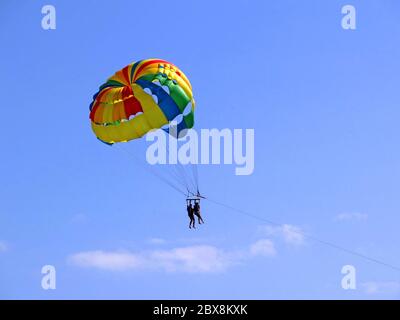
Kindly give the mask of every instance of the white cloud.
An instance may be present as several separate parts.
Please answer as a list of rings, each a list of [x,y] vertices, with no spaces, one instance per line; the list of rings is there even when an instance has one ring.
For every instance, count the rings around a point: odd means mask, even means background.
[[[400,283],[398,282],[393,281],[383,282],[378,282],[372,281],[370,282],[365,282],[361,284],[362,288],[363,288],[365,293],[369,295],[382,294],[395,294],[400,293]]]
[[[165,239],[159,238],[151,238],[147,241],[151,244],[158,245],[165,244],[167,241]]]
[[[201,245],[197,246],[193,246],[172,249],[170,250],[161,250],[152,252],[149,260],[169,272],[181,271],[190,273],[214,272],[224,271],[228,267],[234,262],[231,258],[230,255],[215,247],[207,245]]]
[[[215,247],[206,245],[192,246],[171,249],[167,250],[155,250],[148,252],[135,253],[129,252],[112,252],[96,251],[80,252],[69,257],[68,260],[71,264],[81,267],[90,267],[99,269],[116,271],[144,269],[145,270],[162,270],[168,272],[205,273],[223,271],[234,263],[236,257],[221,250]]]
[[[8,247],[6,243],[2,241],[0,241],[0,253],[5,252],[8,250]]]
[[[270,236],[281,237],[287,243],[293,245],[301,245],[305,243],[305,235],[303,231],[300,227],[292,225],[286,224],[284,224],[280,226],[264,226],[262,227],[262,231],[266,236]]]
[[[68,259],[70,263],[82,267],[90,267],[107,270],[125,270],[139,267],[142,263],[141,258],[134,254],[127,252],[106,252],[98,250],[99,251],[90,251],[78,253],[71,256]]]
[[[341,221],[356,220],[360,221],[365,220],[368,218],[368,215],[363,213],[355,212],[349,212],[347,213],[342,213],[335,216],[334,220],[337,221]]]
[[[273,242],[269,239],[262,239],[257,241],[250,246],[250,254],[254,256],[272,256],[276,255],[276,250]]]
[[[284,239],[287,243],[295,245],[300,245],[304,244],[304,234],[300,227],[295,226],[286,224],[282,226],[282,231]]]

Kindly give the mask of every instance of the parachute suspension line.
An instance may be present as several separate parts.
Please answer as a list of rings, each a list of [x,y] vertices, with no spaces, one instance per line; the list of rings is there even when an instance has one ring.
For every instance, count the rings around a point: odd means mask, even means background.
[[[188,190],[192,188],[196,188],[195,184],[193,180],[188,173],[188,171],[182,164],[179,160],[178,158],[177,161],[176,167],[173,168],[176,170],[176,171],[183,179],[187,185],[186,186]],[[167,155],[169,158],[170,156],[170,151],[169,144],[167,144],[167,149],[166,147]],[[177,144],[179,140],[177,138]]]
[[[196,186],[196,190],[195,190],[197,194],[200,194],[199,189],[199,181],[198,172],[198,168],[197,164],[194,164],[193,166],[193,170]]]
[[[332,248],[363,259],[386,267],[396,271],[400,271],[400,267],[391,264],[383,261],[352,250],[322,239],[320,239],[312,235],[304,233],[304,232],[296,230],[290,230],[293,232],[306,238],[310,240]],[[284,224],[280,223],[258,216],[254,214],[231,206],[215,200],[211,199],[207,197],[208,198],[204,198],[212,203],[239,213],[260,221],[268,223],[268,224],[280,227],[284,226]]]
[[[177,179],[181,181],[181,185],[182,184],[185,186],[186,190],[189,190],[189,186],[190,187],[184,174],[184,173],[183,169],[182,171],[178,170],[178,168],[174,165],[169,165],[171,168],[171,173],[173,173]],[[169,153],[168,146],[166,150],[167,152],[167,157],[169,157]]]
[[[185,174],[185,171],[182,165],[178,162],[176,163],[178,164],[168,164],[164,165],[169,169],[164,171],[166,175],[168,175],[171,179],[175,181],[177,185],[178,185],[185,188],[188,192],[191,187],[190,185],[191,181],[188,182],[188,178]],[[169,150],[169,146],[170,145],[166,144],[166,155],[168,159],[170,155]],[[181,167],[181,170],[178,168]]]
[[[178,192],[186,196],[186,193],[183,191],[177,186],[169,181],[163,176],[154,170],[150,167],[140,162],[140,160],[132,153],[125,148],[117,144],[118,147],[135,160],[136,164],[140,165],[142,167],[150,173]]]
[[[180,177],[181,180],[186,189],[188,190],[191,188],[190,181],[188,183],[188,179],[186,175],[185,174],[184,168],[179,168],[182,166],[178,163],[174,165],[169,165],[172,166],[174,172],[176,176]]]
[[[196,191],[198,187],[197,184],[193,178],[193,176],[189,173],[191,172],[189,168],[191,168],[192,171],[193,169],[193,165],[191,164],[186,165],[188,166],[187,170],[181,163],[178,163],[178,165],[181,169],[181,170],[187,177],[187,178],[189,181],[190,182],[192,191]]]
[[[175,173],[177,173],[181,178],[189,193],[191,193],[190,190],[190,189],[195,190],[197,189],[197,185],[195,182],[186,171],[184,166],[178,160],[176,165],[172,165],[174,166]],[[168,159],[170,154],[168,144],[166,149],[167,155]]]
[[[179,172],[174,165],[165,165],[170,169],[169,171],[172,177],[173,176],[179,184],[184,186],[186,190],[187,188],[188,190],[188,185],[184,178],[182,176]]]
[[[196,177],[195,171],[197,171],[197,165],[195,164],[187,164],[188,168],[186,170],[185,168],[182,164],[178,162],[178,166],[182,169],[180,170],[187,175],[188,179],[190,182],[192,189],[191,193],[198,193],[198,180]]]

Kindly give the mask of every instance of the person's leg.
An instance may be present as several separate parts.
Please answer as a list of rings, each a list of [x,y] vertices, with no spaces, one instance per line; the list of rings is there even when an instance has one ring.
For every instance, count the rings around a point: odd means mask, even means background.
[[[193,221],[193,216],[191,215],[189,215],[190,220],[190,224],[189,225],[191,229],[193,225],[194,228]]]
[[[196,212],[196,215],[198,219],[198,223],[201,224],[202,223],[202,219],[200,213],[201,212]]]

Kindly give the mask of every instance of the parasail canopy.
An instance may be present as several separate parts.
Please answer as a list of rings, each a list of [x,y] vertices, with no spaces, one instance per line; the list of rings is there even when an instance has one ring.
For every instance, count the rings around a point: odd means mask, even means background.
[[[195,103],[193,97],[191,84],[183,72],[173,64],[161,59],[146,59],[131,64],[118,71],[104,83],[93,97],[93,101],[90,105],[90,117],[92,129],[97,138],[106,143],[113,144],[117,142],[126,142],[141,137],[151,130],[163,128],[168,132],[168,125],[173,121],[177,123],[176,134],[179,134],[182,130],[192,128],[194,124],[194,111]]]

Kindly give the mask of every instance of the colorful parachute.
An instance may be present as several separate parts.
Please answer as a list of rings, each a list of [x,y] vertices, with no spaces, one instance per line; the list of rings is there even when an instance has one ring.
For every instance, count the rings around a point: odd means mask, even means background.
[[[158,59],[147,59],[130,64],[117,72],[102,85],[94,96],[90,108],[90,118],[93,131],[99,140],[111,144],[118,142],[124,142],[141,137],[151,130],[165,127],[168,132],[168,124],[175,119],[177,123],[176,132],[178,133],[185,129],[192,128],[194,123],[194,102],[191,84],[183,72],[174,65],[164,60]]]

